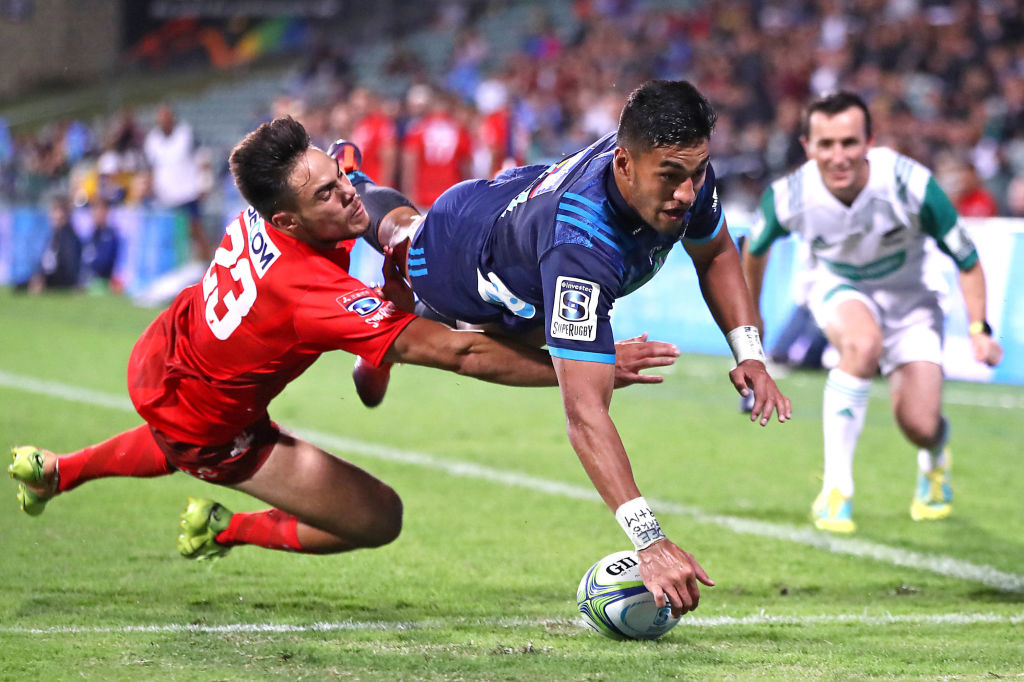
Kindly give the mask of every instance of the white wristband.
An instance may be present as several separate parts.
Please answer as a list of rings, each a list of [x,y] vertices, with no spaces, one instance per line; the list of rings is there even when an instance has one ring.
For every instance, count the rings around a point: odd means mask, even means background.
[[[734,356],[737,365],[746,360],[751,359],[759,361],[766,364],[766,358],[757,327],[749,325],[745,325],[736,328],[727,333],[726,338]]]
[[[615,512],[615,516],[620,525],[633,544],[636,550],[642,550],[659,540],[667,538],[644,497],[641,496],[628,501],[619,506]]]

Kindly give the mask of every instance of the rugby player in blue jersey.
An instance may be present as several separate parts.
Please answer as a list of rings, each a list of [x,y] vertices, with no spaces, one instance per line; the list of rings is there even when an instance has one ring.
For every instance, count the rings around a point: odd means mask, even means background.
[[[700,583],[714,585],[695,558],[667,539],[635,483],[625,448],[608,413],[615,376],[616,348],[609,317],[614,301],[643,285],[658,271],[669,251],[680,241],[694,262],[701,290],[714,319],[727,337],[737,362],[729,377],[740,394],[755,394],[751,417],[766,426],[773,412],[782,423],[791,417],[791,405],[766,371],[754,310],[717,196],[707,145],[716,117],[708,101],[686,81],[650,81],[629,94],[617,131],[551,166],[526,166],[507,171],[493,180],[464,181],[445,192],[423,217],[397,191],[373,185],[354,168],[351,176],[372,219],[365,237],[392,262],[407,264],[403,271],[418,299],[419,312],[454,325],[467,325],[549,347],[561,390],[569,439],[593,484],[637,548],[645,584],[658,601],[668,597],[675,615],[697,608]],[[388,372],[359,363],[354,374],[361,397],[371,406],[382,399]],[[356,157],[351,144],[340,140],[328,151],[340,160]]]

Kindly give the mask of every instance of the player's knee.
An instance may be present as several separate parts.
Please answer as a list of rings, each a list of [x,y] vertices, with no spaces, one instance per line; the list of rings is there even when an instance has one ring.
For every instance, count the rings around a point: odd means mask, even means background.
[[[927,414],[914,410],[899,410],[895,416],[900,429],[908,440],[916,446],[922,448],[930,448],[936,446],[941,439],[942,435],[941,418],[939,414]]]
[[[382,484],[375,503],[372,525],[364,537],[364,547],[379,547],[393,542],[401,533],[403,521],[403,505],[401,499],[395,491],[388,486]]]
[[[865,334],[849,335],[840,342],[838,348],[841,356],[848,359],[858,365],[871,370],[876,367],[881,356],[883,348],[881,335]]]

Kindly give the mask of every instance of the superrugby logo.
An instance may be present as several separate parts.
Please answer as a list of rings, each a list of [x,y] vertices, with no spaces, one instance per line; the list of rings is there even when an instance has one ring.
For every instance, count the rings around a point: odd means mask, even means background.
[[[347,311],[358,315],[373,328],[378,328],[381,322],[392,315],[395,308],[379,298],[370,289],[364,289],[359,291],[340,296],[336,299],[337,303]]]
[[[380,308],[384,304],[381,300],[371,296],[365,296],[347,304],[345,308],[349,311],[364,317],[371,314]]]
[[[550,331],[553,338],[583,341],[592,341],[596,339],[597,329],[597,318],[596,311],[600,296],[600,285],[586,280],[567,277],[558,277],[556,281],[554,305]]]

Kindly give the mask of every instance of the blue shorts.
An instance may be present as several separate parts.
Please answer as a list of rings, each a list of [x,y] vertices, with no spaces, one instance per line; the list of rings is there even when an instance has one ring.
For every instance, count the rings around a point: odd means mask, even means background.
[[[484,180],[469,180],[458,184],[443,193],[429,210],[417,235],[414,239],[409,254],[409,275],[416,295],[441,316],[472,324],[498,324],[508,335],[518,335],[544,325],[543,314],[537,319],[526,319],[516,316],[503,307],[484,300],[478,289],[478,264],[484,241],[487,235],[486,223],[508,203],[508,198],[487,188],[489,183]]]

